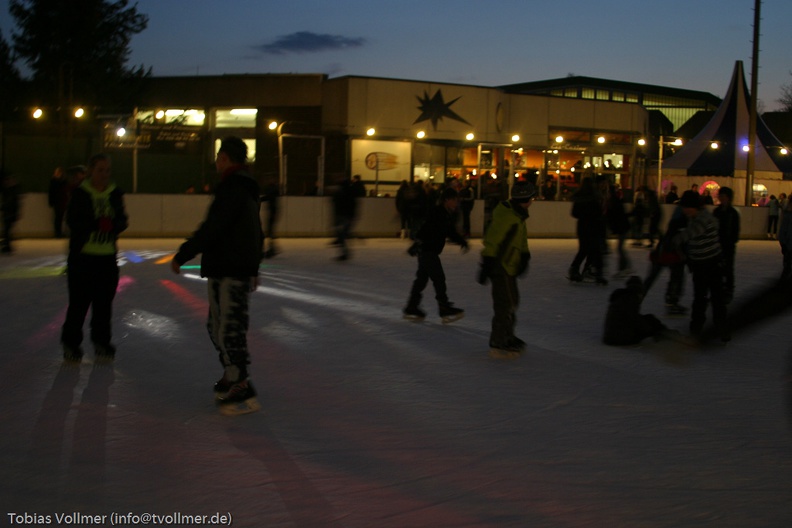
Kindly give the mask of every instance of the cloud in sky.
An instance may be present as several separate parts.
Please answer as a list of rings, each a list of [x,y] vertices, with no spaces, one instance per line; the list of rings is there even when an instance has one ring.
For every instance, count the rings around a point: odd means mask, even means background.
[[[269,54],[279,55],[291,53],[311,53],[332,50],[361,47],[366,43],[366,39],[359,37],[352,38],[338,35],[322,34],[318,34],[306,31],[301,31],[286,35],[280,36],[271,42],[260,45],[254,46],[254,49]]]

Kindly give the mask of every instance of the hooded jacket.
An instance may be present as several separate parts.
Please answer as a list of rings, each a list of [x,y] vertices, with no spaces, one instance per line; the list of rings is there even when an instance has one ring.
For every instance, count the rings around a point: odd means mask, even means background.
[[[525,221],[528,217],[528,211],[510,201],[502,201],[493,211],[492,220],[484,236],[484,248],[481,255],[486,259],[495,258],[509,276],[518,276],[524,271],[530,258]]]
[[[259,213],[260,199],[259,186],[243,167],[238,167],[224,178],[216,188],[214,199],[201,226],[182,244],[174,259],[181,265],[202,253],[200,273],[202,277],[219,278],[227,277],[243,279],[257,276],[262,253],[262,232]]]

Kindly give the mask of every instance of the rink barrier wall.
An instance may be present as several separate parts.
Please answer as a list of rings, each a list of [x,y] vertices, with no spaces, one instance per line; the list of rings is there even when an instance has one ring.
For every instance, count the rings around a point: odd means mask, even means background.
[[[189,235],[200,225],[211,201],[211,195],[137,194],[126,194],[125,201],[130,221],[125,237],[183,237]],[[332,216],[332,198],[326,197],[285,196],[280,199],[276,235],[280,237],[327,237],[333,235]],[[530,238],[575,238],[576,220],[570,216],[571,202],[537,201],[531,207],[527,225]],[[353,229],[357,236],[376,238],[397,236],[400,230],[400,220],[395,208],[395,198],[360,198],[360,216]],[[46,193],[27,193],[22,196],[21,215],[15,229],[16,238],[46,238],[52,236],[52,211],[48,206]],[[741,218],[741,239],[766,239],[768,207],[738,207]],[[477,200],[471,215],[472,237],[481,237],[483,228],[484,205],[482,200]],[[662,231],[665,227],[675,206],[663,205]],[[262,219],[266,213],[266,205],[262,205]]]

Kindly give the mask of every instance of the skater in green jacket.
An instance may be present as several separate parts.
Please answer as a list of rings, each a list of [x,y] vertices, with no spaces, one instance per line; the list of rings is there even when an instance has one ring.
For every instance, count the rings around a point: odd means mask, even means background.
[[[515,315],[519,300],[516,278],[527,272],[530,257],[525,222],[529,215],[528,210],[536,194],[536,187],[529,182],[519,181],[514,183],[510,200],[500,202],[493,212],[492,221],[486,231],[483,241],[482,259],[478,282],[485,285],[491,279],[494,314],[490,339],[490,356],[497,359],[515,359],[525,350],[525,342],[515,336],[514,331],[516,320]]]

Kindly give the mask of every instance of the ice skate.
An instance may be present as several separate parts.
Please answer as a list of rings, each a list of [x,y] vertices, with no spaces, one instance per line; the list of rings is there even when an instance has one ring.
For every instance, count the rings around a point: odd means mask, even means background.
[[[233,384],[233,383],[229,381],[224,376],[217,381],[214,385],[213,389],[216,400],[220,400],[226,396]]]
[[[441,318],[443,324],[447,324],[458,320],[464,318],[464,310],[462,309],[453,307],[450,302],[439,306],[439,314]]]
[[[607,286],[608,282],[605,278],[600,275],[596,275],[588,270],[582,274],[582,278],[580,282],[587,284],[594,284],[598,285]]]
[[[518,352],[523,353],[527,347],[526,342],[515,336],[512,336],[508,342],[509,347],[516,349]]]
[[[571,282],[581,282],[583,278],[582,274],[576,269],[572,268],[570,268],[567,273],[566,278]]]
[[[488,356],[493,359],[500,360],[509,360],[518,359],[521,355],[521,351],[516,347],[512,345],[506,345],[500,346],[494,345],[490,345]]]
[[[218,407],[221,413],[225,415],[232,416],[251,413],[259,411],[261,407],[256,398],[256,393],[252,385],[249,381],[246,380],[241,382],[235,383],[231,386],[227,393],[217,398]]]
[[[115,360],[116,347],[110,343],[102,344],[95,342],[93,343],[96,359],[99,361],[109,362]]]
[[[416,322],[420,322],[424,320],[426,316],[426,313],[416,306],[407,306],[403,311],[403,317],[404,319]]]
[[[83,349],[79,346],[74,346],[63,343],[62,345],[63,351],[63,358],[65,362],[72,363],[80,363],[82,359],[83,355]]]

